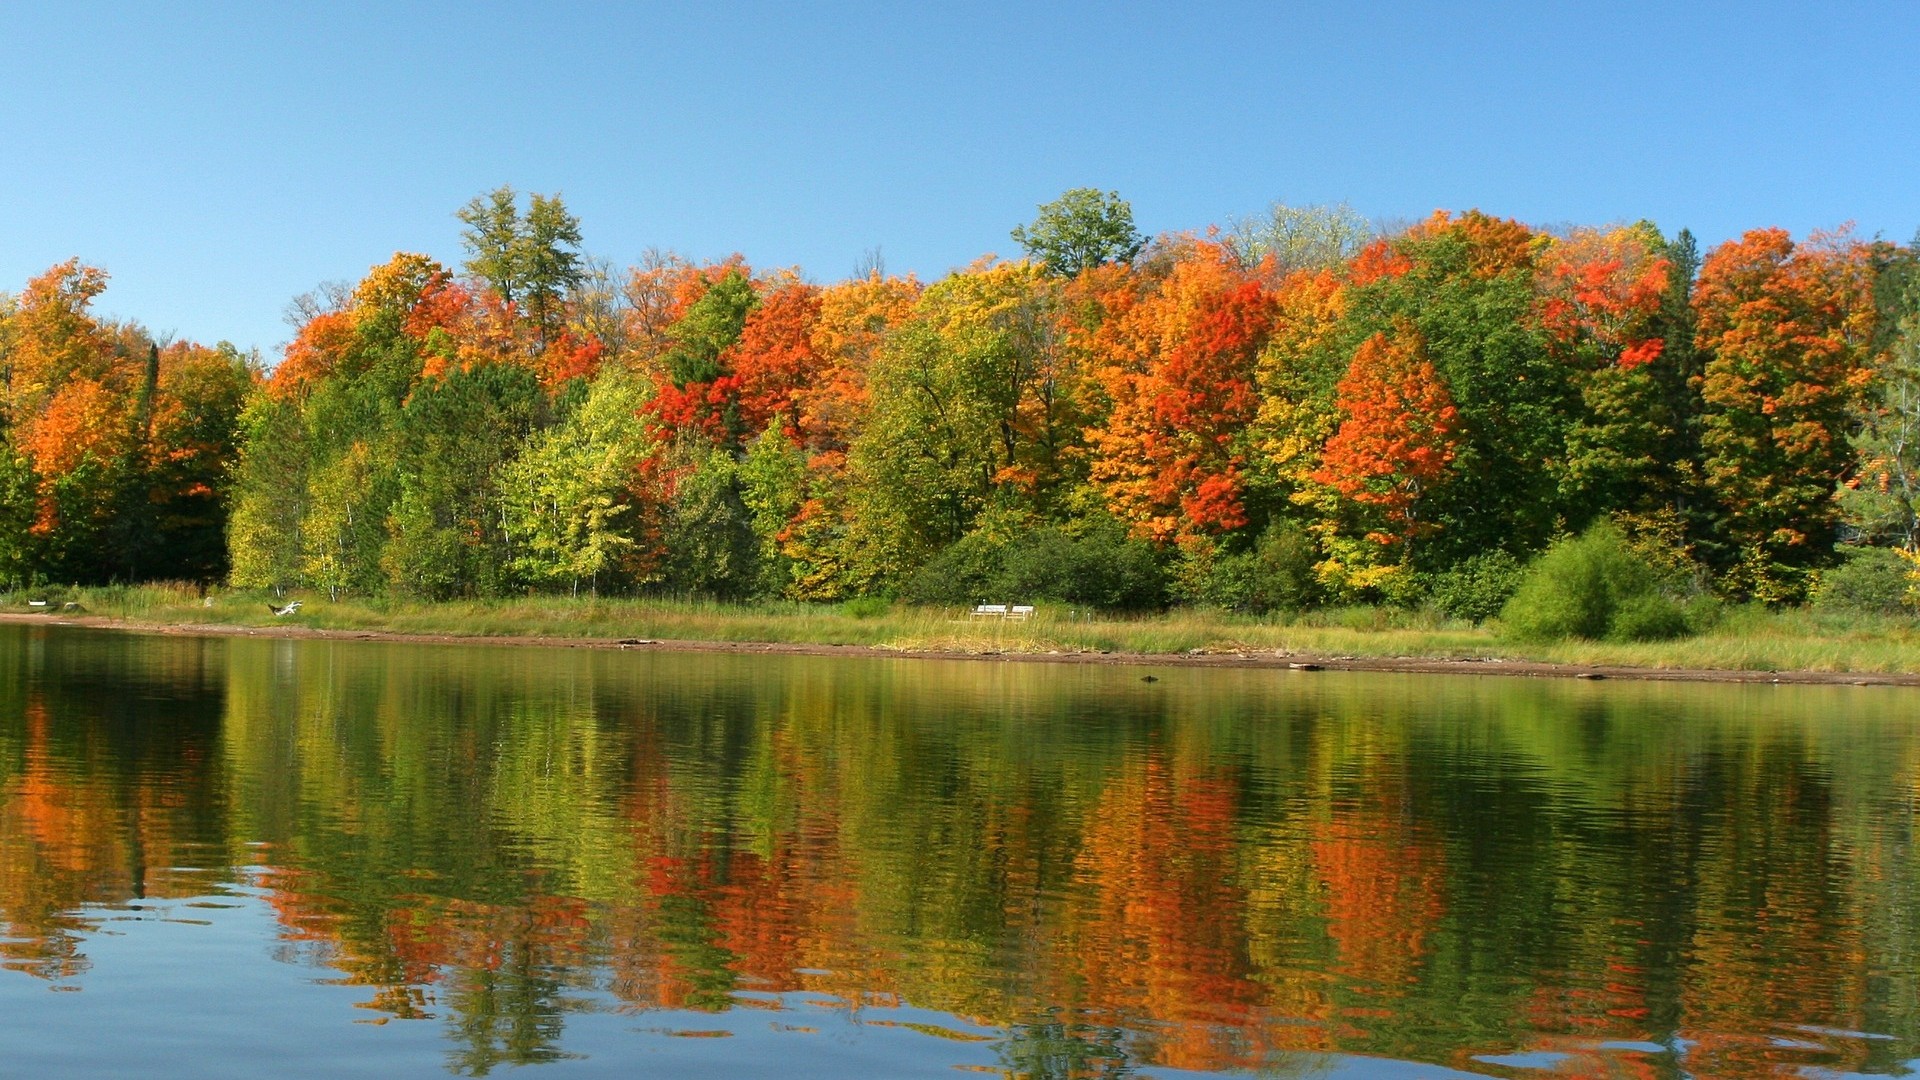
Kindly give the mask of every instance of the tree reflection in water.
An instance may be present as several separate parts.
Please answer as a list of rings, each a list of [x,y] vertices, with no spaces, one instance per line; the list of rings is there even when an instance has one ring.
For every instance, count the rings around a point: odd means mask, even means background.
[[[1796,1076],[1808,1068],[1890,1073],[1918,1051],[1913,808],[1920,751],[1903,691],[1671,686],[1181,670],[1149,686],[1125,671],[1039,665],[557,652],[116,636],[3,627],[13,647],[0,652],[0,963],[32,978],[85,985],[88,940],[108,912],[144,902],[258,890],[276,917],[279,956],[363,988],[370,1016],[444,1024],[450,1070],[470,1074],[566,1057],[568,1016],[583,1010],[881,1009],[909,1005],[1001,1031],[997,1070],[1012,1077],[1120,1077],[1146,1066],[1311,1072],[1326,1054],[1360,1054],[1477,1070],[1499,1054],[1541,1053],[1574,1075]]]

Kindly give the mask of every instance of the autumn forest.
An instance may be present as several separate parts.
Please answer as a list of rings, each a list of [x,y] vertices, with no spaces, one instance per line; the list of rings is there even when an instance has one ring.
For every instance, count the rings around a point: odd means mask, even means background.
[[[1344,207],[1283,207],[1199,232],[1143,237],[1118,194],[1071,190],[1011,233],[1021,258],[987,257],[933,281],[888,274],[877,252],[849,279],[822,285],[797,270],[651,253],[628,269],[585,255],[580,225],[559,198],[497,190],[460,209],[468,258],[456,268],[410,252],[291,303],[292,340],[274,364],[232,348],[168,340],[93,313],[108,272],[70,260],[0,298],[0,583],[189,580],[262,590],[435,599],[561,591],[821,602],[876,596],[928,603],[1047,600],[1112,610],[1199,604],[1258,613],[1348,603],[1432,605],[1474,620],[1497,612],[1522,567],[1556,541],[1604,524],[1676,592],[1779,604],[1805,601],[1836,568],[1868,563],[1911,578],[1920,525],[1920,245],[1760,228],[1708,249],[1649,224],[1540,228],[1470,210],[1383,229]]]

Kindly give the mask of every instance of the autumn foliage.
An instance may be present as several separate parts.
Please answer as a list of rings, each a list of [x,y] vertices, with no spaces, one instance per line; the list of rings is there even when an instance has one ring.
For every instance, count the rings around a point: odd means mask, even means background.
[[[1092,481],[1102,490],[1112,511],[1149,539],[1165,542],[1193,535],[1230,531],[1247,525],[1240,433],[1259,409],[1253,382],[1254,363],[1271,327],[1272,304],[1260,281],[1244,277],[1224,251],[1211,244],[1200,244],[1191,256],[1178,262],[1158,289],[1120,315],[1118,357],[1101,374],[1112,405],[1105,424],[1088,431]]]
[[[1394,340],[1378,333],[1362,343],[1346,376],[1338,383],[1336,406],[1343,420],[1324,446],[1321,468],[1311,477],[1343,498],[1375,512],[1383,525],[1367,538],[1383,545],[1411,541],[1426,524],[1417,513],[1422,494],[1442,477],[1455,454],[1453,443],[1458,414],[1442,378],[1422,353],[1419,337],[1411,328],[1403,328]]]
[[[400,252],[352,286],[310,296],[276,366],[227,386],[171,375],[207,350],[153,349],[141,330],[89,315],[106,275],[71,261],[36,279],[4,306],[7,429],[18,553],[7,566],[82,578],[146,572],[96,553],[141,513],[196,497],[227,536],[237,585],[450,596],[557,587],[828,600],[875,592],[958,600],[1003,578],[1028,597],[1133,596],[1258,606],[1275,536],[1295,561],[1293,598],[1411,600],[1464,561],[1495,550],[1520,560],[1604,516],[1660,541],[1736,596],[1802,597],[1844,543],[1915,535],[1910,517],[1848,524],[1836,492],[1860,490],[1856,466],[1869,443],[1876,477],[1920,469],[1881,433],[1910,423],[1883,368],[1919,323],[1889,279],[1914,253],[1830,235],[1797,244],[1780,230],[1757,230],[1698,259],[1690,236],[1668,239],[1650,224],[1545,231],[1478,211],[1437,213],[1394,235],[1358,233],[1350,214],[1276,208],[1271,224],[1099,249],[1075,269],[987,258],[930,284],[873,270],[825,286],[733,256],[707,264],[657,252],[625,272],[579,257],[563,205],[536,195],[534,220],[505,188],[463,210],[473,257],[462,271]],[[180,427],[197,393],[228,404],[225,434]],[[1091,583],[1101,566],[1129,566],[1134,586]]]
[[[228,487],[225,477],[236,450],[235,420],[257,381],[257,366],[228,346],[212,349],[180,341],[163,345],[136,324],[104,322],[90,310],[109,282],[105,272],[70,259],[32,280],[17,298],[0,295],[0,354],[5,360],[0,396],[0,580],[102,581],[147,578],[216,579],[225,573],[224,529]]]

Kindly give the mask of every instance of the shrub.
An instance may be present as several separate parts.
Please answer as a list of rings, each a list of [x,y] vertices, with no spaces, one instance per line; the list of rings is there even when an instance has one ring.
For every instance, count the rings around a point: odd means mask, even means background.
[[[1160,606],[1165,600],[1165,576],[1150,545],[1130,538],[1119,521],[1099,521],[1075,536],[1056,526],[1027,527],[1007,537],[979,530],[946,547],[909,579],[902,591],[903,598],[917,602],[948,603],[1056,601],[1102,608],[1135,610]]]
[[[1325,602],[1325,595],[1314,568],[1320,557],[1317,546],[1303,528],[1290,522],[1270,526],[1248,551],[1214,555],[1186,588],[1194,601],[1239,612],[1264,613],[1275,611],[1296,612],[1311,609]]]
[[[1686,636],[1691,630],[1687,611],[1671,597],[1656,591],[1622,598],[1618,603],[1607,636],[1616,640],[1631,641],[1660,641]]]
[[[1502,633],[1523,641],[1552,641],[1570,638],[1628,640],[1654,640],[1675,637],[1688,631],[1687,613],[1642,555],[1634,550],[1616,525],[1601,521],[1576,538],[1559,541],[1527,568],[1514,594],[1501,610]]]
[[[1823,573],[1812,600],[1816,609],[1851,613],[1893,615],[1912,612],[1912,567],[1894,551],[1884,548],[1863,547],[1848,551],[1842,564]]]
[[[919,603],[975,603],[992,594],[1002,558],[1004,544],[984,532],[975,532],[944,548],[907,581],[901,591],[902,598]]]
[[[1519,587],[1523,565],[1510,553],[1498,550],[1470,557],[1449,570],[1429,576],[1428,593],[1435,607],[1448,616],[1480,623],[1496,616]]]
[[[840,613],[853,619],[862,620],[882,617],[890,613],[892,602],[885,597],[873,596],[851,598],[839,605]]]

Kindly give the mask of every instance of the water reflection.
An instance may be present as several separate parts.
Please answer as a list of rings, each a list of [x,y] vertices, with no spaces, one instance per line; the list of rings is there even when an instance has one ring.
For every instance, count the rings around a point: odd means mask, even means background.
[[[1920,754],[1910,693],[1886,689],[1648,686],[1177,670],[1145,685],[1134,671],[1016,665],[499,650],[121,636],[0,626],[0,957],[5,979],[97,991],[113,985],[88,959],[110,935],[261,919],[250,946],[260,962],[309,973],[301,985],[351,993],[359,1020],[424,1022],[438,1033],[445,1068],[476,1076],[507,1064],[604,1062],[647,1042],[699,1060],[801,1069],[829,1028],[903,1040],[891,1067],[1029,1077],[1119,1077],[1167,1069],[1317,1075],[1404,1062],[1475,1074],[1681,1077],[1896,1073],[1915,1055],[1920,989],[1912,821]],[[261,1002],[317,1026],[346,1022],[286,988]],[[599,1035],[594,1016],[628,1018],[618,1037]]]

